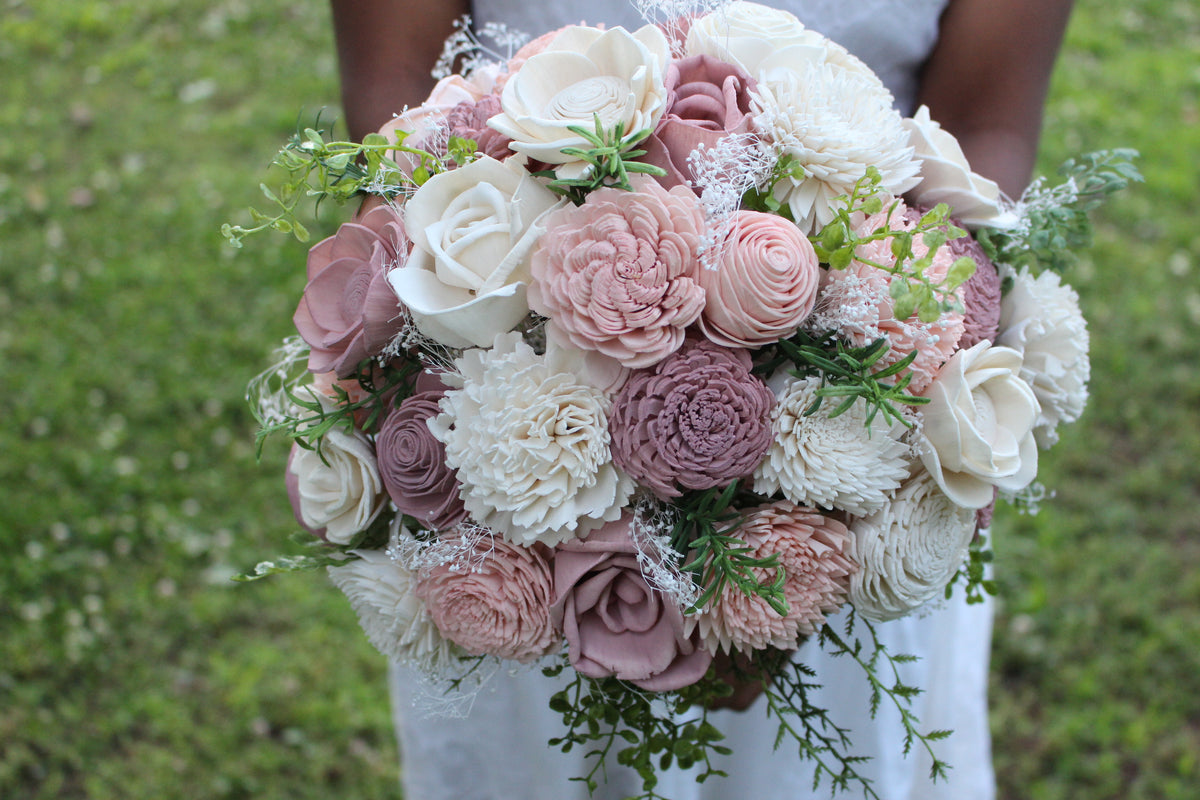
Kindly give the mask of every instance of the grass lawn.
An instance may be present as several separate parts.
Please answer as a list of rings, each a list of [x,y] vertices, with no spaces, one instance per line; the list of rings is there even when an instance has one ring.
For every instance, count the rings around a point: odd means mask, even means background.
[[[326,3],[5,0],[0,29],[0,363],[0,798],[399,798],[382,659],[366,644],[344,599],[318,574],[243,585],[228,581],[232,572],[285,549],[293,525],[282,487],[284,449],[277,442],[258,465],[243,387],[286,333],[303,280],[303,248],[279,235],[231,250],[217,234],[222,221],[243,219],[268,160],[299,119],[338,104]],[[1148,182],[1113,202],[1099,219],[1096,245],[1070,274],[1093,326],[1093,404],[1044,461],[1042,480],[1058,494],[1036,517],[1003,514],[996,546],[1003,599],[996,626],[992,694],[997,775],[1005,800],[1191,798],[1200,779],[1200,431],[1200,234],[1195,222],[1200,132],[1200,6],[1178,0],[1080,1],[1054,84],[1044,139],[1045,168],[1080,150],[1138,147]],[[331,231],[339,219],[331,208],[313,236]]]

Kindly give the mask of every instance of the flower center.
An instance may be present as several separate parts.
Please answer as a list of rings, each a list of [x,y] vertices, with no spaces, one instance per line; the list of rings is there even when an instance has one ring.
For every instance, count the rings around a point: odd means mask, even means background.
[[[567,121],[586,120],[590,130],[594,113],[599,116],[600,123],[607,130],[626,117],[624,111],[630,91],[627,83],[616,76],[598,76],[577,82],[559,91],[545,108],[549,118]]]

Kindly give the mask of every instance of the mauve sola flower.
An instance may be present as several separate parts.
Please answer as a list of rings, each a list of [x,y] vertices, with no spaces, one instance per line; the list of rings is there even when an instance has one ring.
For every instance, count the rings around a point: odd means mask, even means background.
[[[460,388],[449,390],[441,402],[442,413],[428,423],[435,436],[445,444],[447,466],[458,471],[463,501],[473,519],[521,545],[539,541],[551,545],[587,532],[617,518],[633,490],[632,481],[613,465],[609,446],[608,413],[611,404],[604,393],[568,373],[557,372],[515,333],[497,335],[490,350],[468,349],[455,363],[460,375],[446,375],[446,383]]]
[[[751,474],[771,442],[770,414],[775,397],[765,384],[750,373],[751,359],[747,350],[725,348],[705,340],[692,340],[653,368],[634,373],[614,402],[611,424],[613,458],[618,466],[662,498],[678,497],[684,490],[701,490],[724,485]]]
[[[996,341],[1001,313],[1001,280],[997,270],[980,245],[970,235],[947,241],[950,254],[956,259],[966,256],[975,261],[976,269],[971,278],[963,284],[962,298],[964,307],[964,333],[958,343],[959,349],[968,349],[983,340]]]
[[[427,421],[440,413],[439,402],[447,388],[434,376],[424,373],[418,379],[415,393],[402,401],[385,419],[375,440],[377,461],[382,481],[397,510],[436,530],[449,528],[465,520],[468,514],[459,495],[460,485],[453,470],[446,465],[445,446],[430,432]]]
[[[360,362],[369,357],[378,355],[403,326],[403,310],[386,282],[386,273],[405,259],[410,245],[400,215],[388,204],[376,206],[353,222],[343,224],[335,235],[320,242],[310,250],[307,263],[308,283],[294,316],[294,322],[300,335],[310,347],[309,370],[318,373],[333,371],[343,378],[353,374]]]
[[[510,139],[487,126],[487,120],[502,110],[498,95],[486,95],[474,103],[462,102],[455,106],[446,116],[447,130],[448,137],[457,137],[474,141],[478,152],[498,160],[503,160],[514,154],[509,148]]]
[[[576,346],[601,352],[634,369],[654,364],[683,344],[684,329],[696,320],[704,306],[704,292],[697,282],[699,240],[705,226],[697,198],[683,186],[664,191],[653,179],[634,178],[635,192],[603,188],[590,193],[582,207],[567,206],[546,216],[546,229],[532,257],[533,283],[527,292],[531,309],[554,320]]]
[[[877,364],[880,369],[900,360],[915,350],[918,354],[905,373],[911,375],[908,391],[919,394],[934,380],[940,368],[958,349],[964,330],[963,313],[946,311],[934,322],[921,322],[916,311],[905,319],[896,319],[893,312],[893,300],[889,292],[891,274],[873,264],[889,266],[896,263],[891,236],[858,246],[855,259],[846,269],[828,271],[817,309],[807,325],[813,329],[834,330],[857,346],[863,346],[885,336],[891,348]],[[912,230],[921,216],[897,200],[895,208],[867,218],[857,226],[856,234],[866,236],[885,226],[892,230]],[[924,271],[925,276],[935,283],[944,280],[956,258],[946,245],[935,252],[932,264]],[[922,258],[929,252],[920,234],[913,241],[913,257]]]
[[[455,563],[437,565],[421,572],[415,586],[415,595],[424,602],[432,619],[442,634],[470,655],[489,655],[525,663],[550,653],[559,645],[560,637],[551,623],[550,606],[553,600],[553,577],[549,551],[539,544],[528,548],[510,544],[497,537],[481,537],[476,544],[482,558],[470,558],[470,569]]]
[[[849,555],[850,535],[845,525],[810,508],[799,507],[787,501],[777,501],[744,511],[745,519],[733,535],[746,543],[750,549],[747,555],[754,558],[767,558],[777,553],[784,572],[783,594],[788,606],[787,614],[779,615],[762,597],[750,596],[730,583],[707,609],[688,618],[688,628],[697,630],[708,649],[748,653],[765,648],[794,649],[799,645],[801,637],[812,634],[824,624],[826,615],[833,612],[845,602],[849,578],[858,568]],[[770,580],[774,575],[768,568],[754,568],[758,580]]]
[[[942,595],[946,586],[966,559],[969,545],[976,531],[977,511],[958,505],[942,492],[929,472],[918,467],[915,474],[898,489],[889,504],[872,515],[851,521],[852,546],[851,554],[861,569],[850,580],[850,601],[858,613],[869,619],[883,621],[897,618]]]
[[[767,496],[781,490],[784,497],[799,505],[841,509],[855,515],[869,514],[886,504],[889,494],[908,475],[910,448],[903,440],[906,429],[898,420],[888,423],[878,414],[868,427],[866,402],[859,399],[845,412],[835,417],[828,416],[838,405],[838,398],[825,398],[816,413],[805,414],[817,398],[817,391],[822,385],[820,377],[795,378],[781,371],[768,382],[778,398],[772,415],[772,442],[754,475],[754,491]]]
[[[327,568],[330,579],[346,596],[371,644],[391,660],[433,673],[451,665],[463,654],[451,642],[443,637],[429,614],[425,604],[415,593],[417,574],[379,550],[355,550],[358,559]]]

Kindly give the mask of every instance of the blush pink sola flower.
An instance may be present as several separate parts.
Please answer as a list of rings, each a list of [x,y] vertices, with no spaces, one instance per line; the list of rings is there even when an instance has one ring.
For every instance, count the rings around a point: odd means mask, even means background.
[[[750,373],[751,361],[748,350],[724,348],[706,340],[693,340],[654,367],[633,374],[614,402],[611,422],[613,458],[619,467],[663,498],[677,497],[685,490],[705,490],[752,474],[771,442],[770,416],[775,397],[765,384]]]
[[[824,624],[825,616],[844,604],[849,588],[849,578],[858,568],[849,555],[850,535],[845,525],[812,509],[795,505],[787,501],[777,501],[745,511],[745,520],[733,535],[745,541],[753,558],[766,558],[777,552],[785,575],[783,593],[788,605],[787,613],[781,616],[761,597],[746,594],[734,585],[729,584],[708,608],[688,619],[689,628],[696,630],[709,650],[750,652],[768,647],[795,649],[802,637],[813,633]],[[773,576],[768,569],[759,568],[757,578],[765,581]]]
[[[652,365],[682,345],[685,328],[697,319],[704,305],[704,292],[697,282],[699,240],[704,228],[703,215],[694,194],[680,186],[668,192],[649,179],[635,180],[635,193],[606,188],[591,192],[583,206],[557,209],[546,218],[546,231],[534,253],[528,298],[531,309],[554,320],[576,347],[603,352],[631,369]]]
[[[293,319],[301,338],[310,346],[309,370],[316,373],[334,371],[343,378],[353,374],[360,362],[370,356],[378,355],[403,325],[403,310],[386,282],[386,273],[406,258],[409,246],[401,216],[386,203],[375,207],[355,221],[343,224],[335,235],[320,242],[310,250],[307,263],[308,283]]]
[[[560,638],[551,623],[550,608],[553,597],[553,579],[549,551],[539,544],[528,548],[510,544],[497,537],[480,537],[474,547],[484,551],[466,559],[473,566],[467,567],[458,562],[434,566],[421,574],[415,586],[415,595],[425,603],[430,616],[441,634],[471,655],[487,655],[524,662],[546,655],[557,647]]]
[[[626,515],[585,537],[561,544],[554,555],[554,580],[555,600],[551,611],[556,625],[562,629],[569,646],[571,664],[580,673],[593,678],[616,677],[650,691],[669,691],[693,684],[706,674],[713,653],[701,647],[697,637],[685,632],[684,614],[672,598],[649,585],[639,565],[638,548],[630,533],[631,515]]]
[[[699,270],[699,281],[705,290],[707,299],[699,326],[710,340],[729,347],[758,347],[792,336],[813,309],[820,284],[821,270],[813,246],[794,224],[776,215],[744,210],[738,212],[716,268]]]

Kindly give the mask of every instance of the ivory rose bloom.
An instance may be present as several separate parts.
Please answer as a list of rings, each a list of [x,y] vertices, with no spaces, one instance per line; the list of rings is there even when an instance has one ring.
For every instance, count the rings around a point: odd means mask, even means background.
[[[969,545],[976,531],[976,512],[955,503],[940,490],[934,477],[924,469],[918,468],[915,475],[906,481],[886,506],[868,517],[853,520],[850,525],[852,541],[851,554],[861,569],[850,578],[850,602],[867,619],[883,621],[902,617],[922,605],[943,595],[946,586],[966,560]]]
[[[931,402],[923,408],[924,440],[919,449],[921,461],[942,490],[958,505],[977,510],[993,501],[993,486],[1006,491],[1018,491],[1031,483],[1037,473],[1037,447],[1033,433],[1040,407],[1033,389],[1021,378],[1022,354],[1008,347],[993,347],[985,341],[955,354],[925,393]]]
[[[442,634],[470,655],[488,655],[527,663],[554,650],[561,639],[551,623],[550,606],[553,599],[553,575],[548,550],[542,546],[520,547],[497,538],[483,537],[476,542],[477,556],[467,558],[471,566],[455,562],[433,566],[420,574],[415,586],[415,595],[426,604],[430,616]]]
[[[724,346],[754,348],[792,336],[813,309],[821,279],[821,270],[813,246],[794,224],[777,215],[745,210],[738,212],[715,269],[700,269],[698,278],[705,291],[706,303],[700,319],[700,328],[709,339]]]
[[[665,108],[664,70],[669,59],[669,46],[663,33],[655,26],[646,26],[631,34],[622,28],[605,30],[574,25],[561,31],[545,49],[528,58],[506,82],[501,96],[502,112],[490,120],[489,125],[512,140],[511,150],[556,167],[559,177],[577,177],[586,171],[587,163],[563,152],[564,148],[590,149],[591,145],[568,127],[581,126],[594,131],[596,115],[603,129],[611,131],[620,123],[626,135],[655,127]]]
[[[920,167],[920,183],[908,191],[907,198],[911,203],[931,207],[943,202],[949,206],[953,217],[963,226],[970,229],[985,227],[1005,227],[1012,215],[1004,209],[999,187],[995,182],[973,172],[955,137],[931,119],[929,109],[922,104],[911,118],[903,121]]]
[[[472,518],[517,544],[528,545],[538,541],[551,545],[584,534],[618,517],[633,490],[632,482],[613,465],[609,446],[608,415],[610,402],[605,394],[570,374],[555,371],[516,334],[498,334],[490,350],[470,349],[454,362],[460,374],[444,378],[453,387],[441,401],[442,413],[428,423],[432,432],[446,447],[446,464],[458,473],[463,501]]]
[[[1088,332],[1075,290],[1062,283],[1058,274],[1047,270],[1034,278],[1026,268],[1015,275],[1013,286],[1001,304],[1001,332],[996,342],[1022,353],[1021,376],[1031,385],[1041,408],[1033,433],[1041,447],[1049,447],[1058,440],[1057,425],[1077,421],[1087,403],[1090,372]]]
[[[600,352],[633,369],[652,365],[682,345],[685,328],[697,319],[704,305],[704,292],[697,282],[699,238],[703,229],[703,216],[695,196],[682,186],[668,192],[650,179],[635,180],[636,192],[602,188],[589,194],[583,206],[567,206],[547,216],[545,232],[533,257],[529,302],[532,309],[552,319],[575,346]]]
[[[763,61],[772,54],[797,49],[805,53],[814,61],[824,61],[828,47],[845,52],[823,36],[806,28],[794,15],[786,11],[750,2],[731,2],[708,14],[693,21],[688,31],[686,43],[686,55],[705,55],[738,65],[755,78]]]
[[[358,533],[366,529],[383,510],[385,495],[376,464],[374,450],[368,438],[357,430],[350,432],[341,427],[333,427],[322,438],[319,452],[294,445],[288,463],[289,480],[293,480],[296,515],[305,527],[327,541],[336,544],[349,544]]]
[[[685,633],[684,615],[673,599],[648,584],[638,563],[638,549],[630,533],[631,516],[626,515],[582,538],[563,543],[555,552],[553,620],[567,639],[572,666],[583,675],[595,678],[615,676],[649,691],[669,691],[690,685],[704,676],[714,656],[700,645],[698,638]]]
[[[529,260],[533,246],[541,232],[540,218],[559,203],[558,198],[516,164],[483,157],[460,168],[431,177],[405,205],[405,222],[415,245],[406,265],[387,276],[394,292],[408,308],[415,325],[425,335],[450,347],[488,346],[495,335],[509,330],[528,314],[525,292],[529,281]]]

